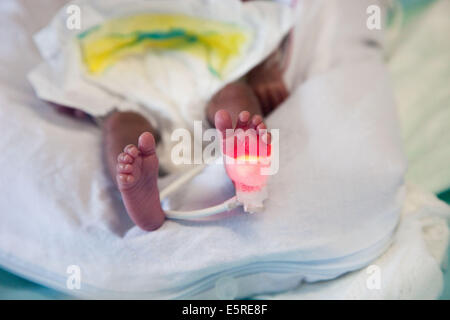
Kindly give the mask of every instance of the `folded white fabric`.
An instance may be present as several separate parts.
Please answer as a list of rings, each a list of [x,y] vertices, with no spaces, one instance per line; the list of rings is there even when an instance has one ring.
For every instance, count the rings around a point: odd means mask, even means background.
[[[350,37],[344,38],[329,37],[334,25],[325,23],[327,13],[338,18],[333,23],[348,19],[347,10],[330,1],[303,2],[310,13],[309,27],[298,33],[307,49],[304,55],[296,54],[290,71],[292,95],[268,120],[269,127],[280,129],[280,172],[270,180],[268,202],[264,213],[249,215],[237,210],[207,221],[189,222],[168,221],[156,232],[146,233],[134,226],[128,218],[119,198],[114,195],[114,186],[104,173],[100,150],[101,139],[98,127],[56,115],[44,102],[38,101],[25,84],[25,73],[15,73],[13,79],[1,82],[0,121],[3,132],[0,138],[0,147],[3,151],[0,166],[7,168],[0,177],[0,265],[26,277],[53,288],[85,297],[194,298],[232,298],[294,289],[299,282],[330,279],[365,266],[382,254],[391,243],[404,201],[403,175],[405,167],[390,89],[379,52]],[[221,166],[211,166],[182,190],[173,201],[173,208],[186,209],[210,205],[230,197],[233,189]],[[81,290],[68,290],[68,267],[73,265],[81,269]],[[34,65],[36,58],[17,60],[15,55],[2,52],[2,60],[10,65]],[[436,275],[436,268],[420,268],[425,273]],[[320,38],[306,39],[312,29]],[[19,40],[15,49],[25,46]],[[359,1],[349,2],[353,9]],[[17,34],[26,35],[19,26]],[[312,58],[310,65],[302,60]],[[417,256],[424,254],[425,250],[419,250]],[[397,293],[404,289],[395,287]]]
[[[277,294],[258,296],[257,299],[437,299],[441,294],[443,286],[443,277],[442,268],[447,266],[441,264],[446,261],[449,236],[449,230],[447,224],[450,218],[450,207],[431,194],[415,185],[409,183],[407,187],[407,194],[399,225],[392,245],[385,253],[371,263],[367,267],[332,280],[315,283],[302,283],[296,289]]]

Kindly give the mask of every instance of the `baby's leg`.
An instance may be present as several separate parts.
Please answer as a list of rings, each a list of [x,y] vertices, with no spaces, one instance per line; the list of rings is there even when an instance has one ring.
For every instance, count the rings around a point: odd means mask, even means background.
[[[159,191],[157,187],[158,167],[158,161],[155,151],[156,142],[155,141],[156,133],[147,120],[142,116],[133,112],[115,112],[108,117],[103,124],[104,152],[108,170],[112,178],[116,182],[129,216],[141,228],[148,231],[158,229],[164,221],[165,215],[160,204]]]
[[[263,113],[265,116],[274,110],[287,98],[289,94],[283,79],[283,72],[280,61],[278,61],[279,49],[274,54],[250,71],[247,75],[247,80],[249,85],[254,92],[261,106]]]

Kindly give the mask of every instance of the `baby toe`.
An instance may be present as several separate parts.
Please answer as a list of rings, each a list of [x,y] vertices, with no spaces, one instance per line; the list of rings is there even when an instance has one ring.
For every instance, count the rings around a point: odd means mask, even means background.
[[[262,142],[268,145],[271,144],[271,133],[265,130],[262,134],[261,136]]]
[[[256,127],[257,131],[258,131],[262,130],[267,129],[267,128],[264,122],[262,122]]]
[[[138,143],[139,148],[140,152],[142,155],[147,156],[155,154],[155,150],[156,144],[154,137],[150,132],[144,132],[139,136]]]
[[[131,144],[129,145],[128,145],[124,148],[124,152],[131,156],[131,157],[135,158],[139,156],[139,150],[135,145]]]
[[[226,132],[228,129],[232,129],[232,121],[229,113],[225,110],[221,109],[222,110],[217,111],[215,115],[215,126],[216,128],[222,135],[224,137],[226,136]]]
[[[127,174],[118,174],[117,177],[117,183],[120,185],[128,185],[133,183],[135,179],[133,175]]]
[[[239,113],[237,122],[236,127],[236,129],[240,129],[239,128],[243,129],[247,127],[250,119],[250,113],[247,111],[243,111]]]
[[[128,154],[124,152],[123,152],[118,155],[118,159],[117,159],[119,163],[129,164],[133,163],[134,159]]]
[[[117,165],[117,172],[121,174],[124,173],[132,173],[133,169],[133,166],[131,164],[119,163]]]
[[[262,116],[258,115],[254,115],[251,120],[250,127],[250,128],[255,129],[263,122],[263,120]]]

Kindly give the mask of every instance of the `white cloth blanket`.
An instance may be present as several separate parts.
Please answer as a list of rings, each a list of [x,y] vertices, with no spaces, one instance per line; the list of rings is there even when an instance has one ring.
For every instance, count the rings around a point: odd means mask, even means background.
[[[280,172],[271,179],[269,187],[270,198],[264,213],[248,216],[237,210],[206,222],[166,222],[158,232],[146,233],[131,224],[119,200],[113,194],[114,187],[102,170],[103,164],[99,153],[101,140],[98,127],[56,115],[45,103],[36,99],[25,80],[25,74],[38,60],[29,35],[36,27],[27,30],[25,7],[14,1],[2,2],[2,11],[8,13],[2,21],[9,27],[2,37],[14,32],[10,48],[1,51],[1,68],[14,68],[13,78],[1,78],[0,121],[3,130],[0,145],[4,153],[0,163],[6,169],[0,178],[0,265],[26,277],[59,290],[66,291],[67,267],[75,264],[81,268],[81,289],[68,292],[86,297],[231,298],[293,289],[299,282],[331,279],[369,264],[391,244],[402,206],[408,212],[421,212],[422,216],[400,225],[399,230],[411,230],[415,232],[398,233],[387,259],[391,269],[399,257],[392,248],[411,248],[395,246],[416,239],[419,246],[405,254],[417,268],[412,271],[428,275],[422,279],[433,279],[433,288],[426,297],[433,297],[440,284],[439,261],[447,240],[447,229],[442,218],[432,218],[433,214],[448,215],[448,207],[426,197],[420,192],[405,190],[402,179],[405,167],[391,93],[378,49],[365,46],[364,39],[378,40],[374,34],[355,35],[353,25],[336,35],[332,31],[343,21],[361,22],[362,17],[347,15],[358,13],[331,1],[303,1],[304,8],[311,14],[300,20],[311,27],[299,33],[296,43],[302,43],[306,54],[295,54],[288,76],[293,95],[268,119],[269,127],[281,129]],[[201,207],[224,199],[233,192],[221,166],[211,166],[180,193],[174,204],[181,208]],[[426,228],[428,219],[433,219],[431,226],[440,228],[438,245],[421,240],[420,228]],[[394,275],[399,281],[387,291],[378,291],[382,296],[402,297],[403,273]],[[361,279],[348,286],[347,297],[357,297],[361,291]],[[421,285],[410,295],[420,296]],[[391,272],[386,272],[387,280],[394,279]],[[352,9],[364,1],[354,1]],[[23,55],[14,54],[20,49]]]

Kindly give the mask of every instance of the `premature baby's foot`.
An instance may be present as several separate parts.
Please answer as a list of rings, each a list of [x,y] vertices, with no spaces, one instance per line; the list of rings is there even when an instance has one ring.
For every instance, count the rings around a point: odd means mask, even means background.
[[[148,132],[144,132],[139,138],[137,147],[134,145],[129,145],[125,147],[123,152],[118,156],[117,173],[117,184],[122,196],[124,204],[131,219],[141,228],[148,231],[157,229],[164,223],[165,215],[160,204],[159,191],[157,187],[158,167],[158,159],[155,153],[155,141],[153,135]]]

